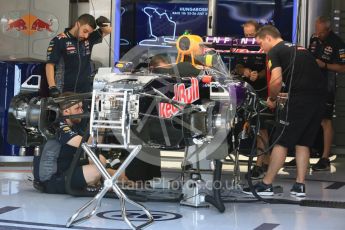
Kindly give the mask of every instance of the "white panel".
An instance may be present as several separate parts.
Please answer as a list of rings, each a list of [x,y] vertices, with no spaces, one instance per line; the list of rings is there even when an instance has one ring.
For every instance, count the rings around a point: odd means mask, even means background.
[[[208,3],[208,11],[207,32],[207,36],[215,36],[216,34],[216,30],[217,12],[217,0],[209,0]],[[211,25],[211,28],[208,26]]]
[[[10,1],[6,0],[0,0],[0,15],[1,19],[0,24],[0,60],[15,60],[15,58],[22,58],[28,56],[28,36],[24,32],[25,27],[26,23],[23,17],[29,13],[29,1],[15,0]]]
[[[331,1],[327,0],[305,0],[301,1],[298,1],[301,6],[301,12],[300,10],[299,15],[301,18],[301,22],[300,26],[301,28],[300,35],[298,40],[300,45],[307,47],[309,44],[309,40],[312,35],[314,32],[315,25],[315,21],[318,16],[331,16],[330,9],[331,11]]]
[[[81,15],[87,13],[89,13],[90,15],[89,3],[77,3],[79,4],[75,7],[77,7],[77,11],[78,13],[77,18]]]
[[[111,44],[110,39],[111,35],[109,35],[104,38],[102,43],[95,46],[94,46],[91,59],[102,63],[103,67],[108,67],[110,66]],[[90,8],[90,14],[94,16],[97,18],[100,16],[104,16],[108,18],[109,19],[111,19],[111,0],[90,0],[89,6]]]
[[[308,19],[309,25],[307,33],[309,35],[309,39],[311,36],[315,31],[315,21],[318,16],[327,16],[331,17],[331,8],[332,2],[328,0],[310,0],[309,3],[309,10]]]
[[[31,58],[37,59],[45,61],[46,59],[46,51],[48,47],[50,40],[58,34],[64,31],[65,28],[68,27],[69,5],[69,0],[50,1],[44,0],[32,0],[32,5],[30,9],[31,14],[37,17],[37,23],[33,22],[33,26],[37,25],[36,32],[31,35],[29,41],[29,54]]]
[[[1,19],[0,28],[0,60],[6,61],[9,60],[32,61],[46,61],[46,51],[50,40],[67,26],[69,15],[69,0],[61,0],[57,1],[53,0],[29,0],[25,1],[21,0],[0,0],[0,15]]]

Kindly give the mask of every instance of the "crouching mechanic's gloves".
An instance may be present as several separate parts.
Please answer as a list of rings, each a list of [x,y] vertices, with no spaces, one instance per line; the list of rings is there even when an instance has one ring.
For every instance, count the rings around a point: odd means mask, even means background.
[[[103,16],[101,16],[96,19],[96,23],[98,27],[104,27],[108,26],[108,25],[110,22],[111,21],[107,18]]]
[[[59,97],[60,93],[60,92],[56,86],[51,86],[53,87],[49,87],[49,96],[54,98]]]

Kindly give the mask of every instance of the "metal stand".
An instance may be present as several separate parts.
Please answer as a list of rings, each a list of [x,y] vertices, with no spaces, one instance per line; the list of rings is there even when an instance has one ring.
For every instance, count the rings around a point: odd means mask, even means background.
[[[220,196],[221,186],[222,163],[218,160],[215,160],[215,166],[213,172],[213,178],[212,189],[213,195],[209,195],[209,190],[207,187],[205,181],[201,177],[199,161],[199,156],[196,152],[196,165],[197,169],[193,172],[191,172],[190,179],[184,181],[184,176],[185,170],[183,170],[182,175],[183,188],[182,186],[183,199],[179,202],[182,205],[188,206],[196,208],[205,207],[209,207],[211,203],[215,208],[217,208],[219,212],[223,213],[225,209],[224,204]],[[189,148],[185,148],[185,157],[183,165],[184,167],[188,161],[189,157],[188,156],[188,152]]]
[[[189,206],[197,208],[202,207],[209,207],[209,204],[205,202],[206,190],[206,186],[204,181],[200,179],[188,179],[184,184],[182,190],[183,196],[183,200],[179,201],[181,205]]]
[[[231,184],[231,190],[235,191],[242,192],[242,186],[240,184],[241,181],[240,176],[239,158],[239,152],[237,148],[235,151],[234,167],[233,176],[233,178]]]
[[[184,159],[183,163],[182,168],[181,178],[183,186],[182,189],[183,198],[180,202],[181,205],[189,206],[197,208],[202,207],[209,207],[209,204],[205,202],[205,196],[207,191],[206,188],[205,182],[201,179],[199,160],[199,155],[197,154],[195,155],[196,159],[196,169],[195,173],[191,172],[191,178],[185,181],[186,165],[188,163],[189,155],[188,155],[190,148],[186,146],[185,150]]]
[[[183,199],[179,204],[197,208],[202,207],[209,207],[209,204],[213,205],[222,214],[225,210],[224,203],[221,198],[221,184],[222,164],[220,160],[214,160],[214,166],[215,164],[213,175],[213,184],[212,188],[213,196],[207,194],[207,187],[204,181],[200,178],[200,173],[198,178],[192,178],[185,183],[183,187]]]
[[[125,169],[129,164],[136,156],[139,152],[142,146],[135,146],[129,145],[129,149],[133,149],[132,150],[129,155],[116,172],[111,178],[110,174],[106,170],[96,155],[86,143],[83,143],[82,146],[83,149],[94,163],[102,175],[105,180],[104,181],[102,190],[91,200],[79,209],[69,219],[66,225],[68,227],[86,220],[90,218],[94,215],[101,204],[101,200],[111,187],[118,197],[120,201],[121,209],[121,214],[126,223],[133,229],[141,229],[153,223],[154,221],[153,217],[147,209],[142,205],[129,199],[116,183],[117,178],[123,173]],[[148,221],[140,225],[136,226],[128,219],[126,212],[126,208],[125,201],[139,208],[144,211],[148,218]],[[95,206],[91,211],[82,217],[78,219],[78,217],[83,211],[92,206]],[[123,148],[123,146],[107,145],[101,145],[97,147],[110,147]]]
[[[72,225],[88,219],[92,217],[100,206],[102,198],[111,188],[120,200],[121,214],[126,223],[130,226],[131,229],[141,229],[148,226],[154,222],[154,219],[150,212],[142,205],[129,199],[116,183],[119,176],[124,172],[126,168],[137,155],[141,149],[141,145],[129,145],[130,137],[130,125],[133,119],[137,118],[138,112],[138,97],[134,96],[132,90],[124,89],[114,89],[108,92],[94,90],[92,96],[92,108],[90,116],[90,133],[94,141],[98,139],[100,134],[105,129],[109,129],[113,131],[114,135],[117,134],[122,137],[123,145],[111,144],[97,144],[89,145],[85,143],[82,143],[81,147],[95,164],[97,168],[104,178],[103,187],[95,197],[79,209],[69,219],[65,227],[69,227]],[[110,175],[90,147],[103,148],[111,148],[131,150],[129,155],[113,176]],[[127,202],[143,210],[148,219],[146,223],[136,226],[128,219],[126,211],[126,202]],[[92,210],[82,217],[77,219],[82,212],[92,206],[94,206]]]
[[[240,174],[239,155],[239,151],[238,147],[240,143],[239,142],[237,147],[236,144],[236,138],[235,133],[232,133],[232,143],[234,151],[234,160],[233,158],[234,164],[233,179],[232,179],[230,191],[232,193],[242,193],[242,187],[240,184],[241,179],[240,178]],[[234,128],[237,124],[237,119],[236,119],[232,122],[234,122],[233,126]],[[238,141],[240,142],[241,140],[239,137]]]

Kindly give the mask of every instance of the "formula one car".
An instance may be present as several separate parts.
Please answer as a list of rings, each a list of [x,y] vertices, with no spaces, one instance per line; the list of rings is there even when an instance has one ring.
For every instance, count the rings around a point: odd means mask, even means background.
[[[209,146],[207,155],[212,154],[217,146],[226,138],[238,108],[252,110],[256,100],[256,94],[247,83],[237,80],[232,77],[218,54],[202,44],[202,39],[194,35],[184,35],[178,39],[176,45],[169,48],[163,47],[149,47],[137,46],[124,56],[115,67],[115,73],[111,68],[101,69],[95,77],[94,84],[95,92],[112,92],[120,90],[130,91],[130,114],[132,122],[130,126],[131,134],[131,143],[135,142],[150,147],[162,149],[182,149],[187,146],[194,145],[202,145]],[[96,114],[107,120],[118,120],[118,112],[122,103],[110,95],[96,98],[93,104],[98,105]],[[161,63],[157,64],[156,59],[160,59]]]
[[[73,102],[91,96],[90,129],[90,134],[95,137],[104,130],[111,130],[118,143],[93,143],[92,148],[121,148],[131,150],[128,160],[120,166],[119,172],[123,171],[134,157],[150,163],[150,159],[144,154],[137,155],[139,150],[136,146],[140,146],[157,149],[174,150],[184,149],[186,154],[185,161],[192,163],[205,159],[215,162],[214,171],[214,181],[220,183],[221,172],[222,166],[220,160],[225,158],[238,144],[238,136],[244,137],[250,126],[241,124],[239,131],[235,131],[240,119],[245,121],[256,112],[257,98],[256,93],[249,84],[233,77],[227,69],[217,52],[204,45],[201,37],[193,35],[183,35],[173,44],[169,44],[150,46],[137,46],[130,51],[112,68],[100,68],[94,79],[92,94],[80,95],[76,97],[58,98],[39,98],[34,94],[26,92],[15,97],[12,101],[9,113],[9,123],[12,130],[9,134],[9,141],[15,144],[23,146],[38,146],[45,140],[54,136],[53,124],[61,120],[58,103],[69,101]],[[182,185],[181,198],[182,204],[198,207],[202,206],[205,201],[214,205],[222,213],[225,208],[220,198],[220,188],[213,188],[213,195],[200,192],[205,189],[202,179],[197,177]],[[111,178],[104,170],[103,166],[96,163],[105,178],[105,185],[97,199],[101,199],[111,187],[119,198],[124,199],[125,196],[116,185],[116,177]],[[94,154],[87,144],[83,142],[82,149],[93,159]],[[25,138],[20,139],[16,138],[19,134]]]

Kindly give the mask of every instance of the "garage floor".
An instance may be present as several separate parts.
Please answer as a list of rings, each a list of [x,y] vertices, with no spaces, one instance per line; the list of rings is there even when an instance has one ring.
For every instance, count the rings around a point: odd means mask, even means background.
[[[152,213],[156,221],[147,229],[208,229],[240,229],[276,230],[283,229],[316,229],[344,229],[345,210],[338,208],[305,207],[298,205],[269,204],[261,202],[253,202],[252,198],[239,194],[237,199],[243,202],[226,202],[226,213],[220,214],[214,207],[197,209],[180,205],[176,203],[159,202],[147,202],[143,203]],[[73,197],[69,195],[52,195],[40,193],[33,188],[30,180],[32,176],[30,168],[26,167],[0,167],[0,229],[64,229],[68,219],[79,208],[92,198],[90,197]],[[332,162],[331,172],[310,173],[307,182],[307,199],[314,200],[345,202],[345,158],[338,158]],[[117,199],[104,198],[101,207],[96,214],[90,219],[72,227],[72,229],[129,229],[126,223],[121,219],[119,203]],[[273,197],[294,200],[289,194],[290,187],[293,183],[295,170],[286,171],[282,169],[275,185],[282,186],[283,192]],[[140,224],[145,216],[141,212],[128,206],[130,219]],[[234,194],[224,190],[224,199],[229,200],[229,195]],[[172,176],[173,170],[166,169],[165,175]],[[231,180],[231,173],[225,173],[225,179]]]

